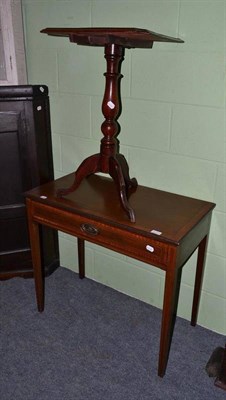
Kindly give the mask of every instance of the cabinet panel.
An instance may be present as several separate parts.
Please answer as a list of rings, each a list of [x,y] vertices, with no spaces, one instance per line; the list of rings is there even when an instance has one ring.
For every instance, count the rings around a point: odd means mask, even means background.
[[[21,131],[19,127],[20,114],[16,113],[10,113],[2,112],[0,115],[0,171],[2,171],[0,179],[0,192],[1,206],[5,206],[14,203],[21,203],[22,199],[22,194],[23,190],[22,179],[23,174],[21,158],[20,154],[22,153],[20,147],[21,137],[20,139]]]
[[[26,153],[29,149],[26,149],[26,132],[22,128],[21,117],[21,113],[5,112],[0,112],[0,172],[1,170],[0,180],[0,254],[21,249],[26,249],[29,247],[27,231],[26,216],[26,210],[24,204],[23,192],[26,190],[27,177],[26,166]]]
[[[0,87],[0,213],[0,279],[5,279],[17,275],[27,277],[33,275],[28,232],[26,211],[23,192],[53,179],[53,167],[48,88],[44,86],[20,86]],[[43,227],[41,232],[42,242],[42,255],[46,276],[59,265],[58,239],[56,231]]]

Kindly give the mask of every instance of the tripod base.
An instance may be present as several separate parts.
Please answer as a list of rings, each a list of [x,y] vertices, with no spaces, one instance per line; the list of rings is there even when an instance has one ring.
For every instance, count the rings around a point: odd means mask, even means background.
[[[57,197],[62,197],[76,190],[79,186],[83,179],[94,173],[100,172],[107,173],[111,176],[114,181],[116,185],[122,207],[127,214],[131,222],[135,222],[135,215],[134,211],[130,205],[128,199],[129,193],[136,190],[138,184],[136,179],[134,178],[131,179],[129,175],[129,168],[127,162],[125,158],[122,154],[117,154],[108,158],[108,165],[106,169],[105,163],[101,154],[99,153],[91,156],[87,158],[82,162],[78,168],[75,173],[75,178],[73,184],[68,188],[62,188],[57,191]]]

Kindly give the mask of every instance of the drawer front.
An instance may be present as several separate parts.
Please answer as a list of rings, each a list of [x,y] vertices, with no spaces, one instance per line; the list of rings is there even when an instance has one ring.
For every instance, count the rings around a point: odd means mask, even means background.
[[[146,237],[141,234],[138,234],[103,223],[99,221],[94,221],[93,219],[74,214],[69,212],[38,203],[33,203],[33,217],[38,222],[94,243],[103,246],[131,257],[159,267],[165,269],[169,262],[169,245],[154,239]]]

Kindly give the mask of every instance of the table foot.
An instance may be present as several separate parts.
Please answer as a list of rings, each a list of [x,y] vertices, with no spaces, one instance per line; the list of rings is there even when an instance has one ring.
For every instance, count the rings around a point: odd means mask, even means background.
[[[138,184],[135,178],[130,179],[129,172],[129,168],[126,160],[124,156],[120,154],[108,158],[108,165],[105,171],[101,166],[101,153],[97,153],[85,159],[80,165],[76,171],[74,181],[72,185],[67,188],[62,188],[58,189],[57,193],[57,197],[62,197],[76,190],[79,186],[83,179],[94,173],[99,172],[109,172],[109,174],[113,179],[116,184],[117,189],[119,194],[120,201],[123,208],[127,214],[131,222],[135,222],[135,215],[134,211],[130,205],[128,201],[128,196],[131,192],[136,190]]]
[[[127,196],[129,191],[135,191],[138,185],[136,178],[130,178],[129,171],[129,167],[127,162],[125,158],[122,154],[116,154],[115,158],[119,164],[122,171],[123,176],[125,181],[126,186]]]
[[[78,168],[75,173],[75,178],[73,184],[68,188],[62,188],[58,189],[57,193],[57,197],[62,197],[76,190],[79,186],[83,179],[92,174],[96,172],[100,172],[100,154],[94,154],[83,161]]]
[[[136,190],[137,186],[137,182],[135,178],[130,179],[129,174],[129,169],[125,157],[119,154],[115,157],[110,157],[109,162],[109,173],[112,178],[116,184],[119,195],[120,201],[123,208],[126,212],[131,222],[135,222],[135,213],[128,201],[128,195],[130,189]]]

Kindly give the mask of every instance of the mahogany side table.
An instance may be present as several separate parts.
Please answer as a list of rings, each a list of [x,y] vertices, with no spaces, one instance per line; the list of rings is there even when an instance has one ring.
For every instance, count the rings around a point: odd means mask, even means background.
[[[79,262],[79,278],[85,278],[85,261],[84,244],[86,240],[152,265],[165,271],[165,283],[160,343],[158,373],[162,378],[165,373],[176,314],[178,301],[182,267],[192,254],[198,248],[197,264],[192,311],[191,324],[196,325],[208,235],[210,227],[211,213],[216,204],[138,185],[136,192],[131,193],[130,200],[131,205],[136,212],[136,222],[131,222],[120,205],[117,201],[118,195],[116,187],[111,179],[95,175],[91,175],[83,180],[76,191],[70,192],[67,197],[57,197],[57,191],[62,187],[69,187],[73,183],[74,173],[36,188],[26,193],[26,197],[31,249],[33,262],[38,310],[43,312],[44,306],[44,279],[41,262],[40,248],[39,225],[44,225],[77,237]]]
[[[107,65],[107,70],[105,74],[106,80],[105,91],[102,104],[102,110],[105,120],[101,125],[101,129],[104,137],[101,141],[100,152],[85,159],[75,172],[74,182],[69,188],[59,189],[58,194],[60,196],[66,195],[77,188],[85,177],[97,172],[107,173],[112,177],[116,184],[121,204],[132,222],[135,222],[135,214],[133,209],[129,203],[128,198],[131,191],[136,190],[137,186],[137,182],[135,178],[130,179],[128,165],[126,160],[123,155],[119,153],[119,142],[117,138],[119,131],[119,126],[117,119],[121,111],[120,86],[120,80],[122,76],[120,73],[121,64],[124,58],[124,52],[125,48],[152,48],[154,41],[167,42],[182,43],[182,40],[155,33],[145,29],[131,28],[47,28],[40,31],[49,35],[68,37],[71,42],[79,45],[94,46],[103,46],[105,49],[105,57]]]

